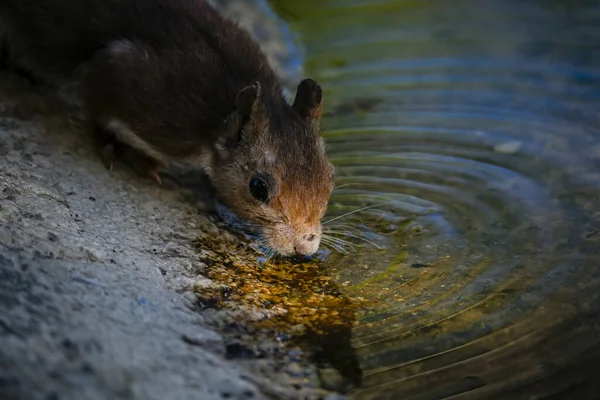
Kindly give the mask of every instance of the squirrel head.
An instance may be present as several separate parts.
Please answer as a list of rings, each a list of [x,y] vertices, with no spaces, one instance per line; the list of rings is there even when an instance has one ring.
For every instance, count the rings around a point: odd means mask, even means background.
[[[224,123],[210,160],[207,171],[222,199],[236,214],[251,223],[262,237],[263,243],[281,255],[310,255],[318,250],[322,231],[321,224],[334,184],[334,168],[327,158],[324,141],[319,132],[323,98],[321,86],[312,79],[306,78],[299,83],[293,104],[288,104],[282,96],[278,99],[271,93],[264,93],[261,85],[257,82],[240,90],[236,99],[236,109]]]

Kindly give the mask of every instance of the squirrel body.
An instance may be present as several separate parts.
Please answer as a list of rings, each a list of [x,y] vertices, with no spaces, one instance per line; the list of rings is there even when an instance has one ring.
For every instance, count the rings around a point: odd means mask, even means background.
[[[287,103],[278,79],[256,41],[234,22],[222,16],[204,0],[1,0],[0,5],[0,24],[5,28],[11,55],[24,67],[49,79],[68,77],[80,74],[80,85],[87,125],[101,160],[111,170],[115,160],[123,160],[140,173],[155,176],[170,158],[190,160],[206,172],[222,200],[237,214],[257,227],[266,245],[282,255],[310,255],[318,249],[321,236],[321,223],[333,186],[333,167],[327,158],[319,127],[322,107],[322,90],[317,82],[307,77],[299,83],[293,104]]]

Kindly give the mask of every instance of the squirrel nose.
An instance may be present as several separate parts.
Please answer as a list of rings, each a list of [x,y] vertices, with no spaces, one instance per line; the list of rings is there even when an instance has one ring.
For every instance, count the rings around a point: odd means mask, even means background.
[[[316,234],[307,234],[298,239],[294,245],[294,252],[297,254],[306,255],[310,255],[314,253],[318,248],[318,241],[316,241]]]

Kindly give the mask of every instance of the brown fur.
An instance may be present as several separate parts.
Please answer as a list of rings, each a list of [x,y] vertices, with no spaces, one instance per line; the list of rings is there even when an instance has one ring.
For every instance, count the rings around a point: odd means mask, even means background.
[[[51,78],[67,77],[80,72],[82,76],[82,93],[90,130],[96,141],[98,152],[107,166],[111,168],[114,158],[123,158],[141,172],[153,172],[165,164],[164,156],[196,160],[206,171],[225,202],[239,215],[258,225],[268,245],[281,254],[310,254],[317,250],[321,233],[321,222],[333,185],[333,169],[326,156],[319,130],[322,102],[321,88],[314,80],[306,79],[299,84],[296,97],[291,107],[285,100],[278,80],[256,42],[236,24],[222,17],[203,0],[1,0],[0,5],[0,21],[7,27],[12,54],[25,66]],[[269,180],[269,199],[263,203],[250,194],[249,182],[257,173]]]

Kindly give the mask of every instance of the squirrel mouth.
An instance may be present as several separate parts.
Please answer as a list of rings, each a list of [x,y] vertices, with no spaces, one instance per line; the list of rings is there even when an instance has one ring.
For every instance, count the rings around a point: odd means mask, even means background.
[[[292,228],[288,226],[279,226],[270,229],[268,228],[263,230],[263,237],[266,245],[278,254],[282,256],[310,256],[317,252],[319,248],[321,238],[320,229],[312,229],[307,232],[298,233]]]

